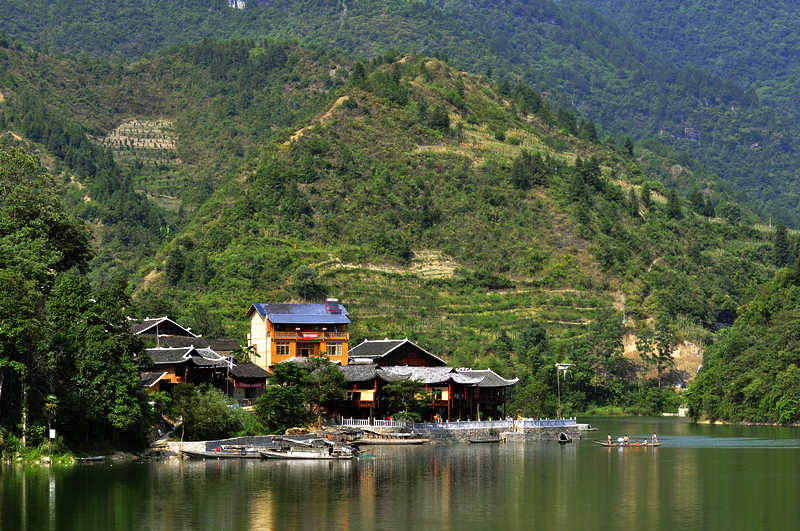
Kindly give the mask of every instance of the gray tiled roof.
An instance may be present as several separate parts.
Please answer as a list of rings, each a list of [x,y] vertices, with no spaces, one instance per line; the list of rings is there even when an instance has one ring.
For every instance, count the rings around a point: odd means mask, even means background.
[[[268,378],[273,375],[257,365],[253,363],[236,363],[231,370],[232,375],[237,378]]]
[[[141,372],[140,375],[141,386],[146,387],[152,387],[161,380],[164,376],[168,374],[167,372]]]
[[[158,344],[162,347],[182,348],[192,346],[196,348],[210,348],[216,352],[233,352],[242,348],[240,344],[235,340],[231,338],[219,338],[215,339],[198,337],[170,336],[158,338]]]
[[[153,360],[154,364],[171,364],[180,363],[189,359],[190,353],[195,349],[192,347],[188,347],[186,348],[154,348],[146,349]]]
[[[379,367],[375,364],[349,364],[340,368],[348,382],[358,382],[369,381],[375,378],[388,382],[405,378],[417,380],[422,384],[444,384],[449,382],[467,385],[476,385],[480,387],[503,387],[514,385],[519,379],[506,380],[490,370],[482,370],[456,369],[452,367],[428,367],[394,366]]]
[[[391,340],[387,339],[381,340],[367,340],[349,349],[348,353],[348,357],[353,359],[360,358],[364,358],[377,359],[387,355],[404,344],[408,344],[446,365],[446,362],[440,358],[428,352],[421,347],[410,341],[407,338],[402,340]]]
[[[516,384],[519,380],[517,377],[512,380],[508,380],[503,378],[490,369],[482,370],[475,370],[462,368],[456,369],[461,375],[469,377],[480,377],[482,378],[479,384],[480,387],[506,387]]]
[[[155,335],[158,328],[157,325],[165,324],[167,326],[176,328],[182,331],[183,334],[188,337],[196,337],[196,335],[189,330],[181,326],[167,317],[163,317],[159,318],[147,319],[140,321],[142,322],[134,321],[131,325],[131,333],[137,335],[141,334],[150,335]],[[163,331],[158,332],[163,334]]]
[[[354,382],[369,381],[376,377],[377,371],[376,373],[377,365],[375,364],[350,364],[348,365],[341,366],[340,370],[344,373],[345,377],[348,382]]]

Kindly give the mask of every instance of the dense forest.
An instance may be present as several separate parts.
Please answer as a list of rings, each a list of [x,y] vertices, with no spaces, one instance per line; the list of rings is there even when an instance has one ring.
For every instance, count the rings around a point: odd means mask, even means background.
[[[800,17],[794,4],[784,1],[775,1],[755,3],[746,1],[677,1],[590,0],[592,4],[615,20],[619,26],[649,49],[658,51],[680,67],[692,66],[725,78],[733,79],[745,87],[755,90],[762,102],[777,109],[780,114],[792,117],[796,124],[800,109],[796,89],[800,74],[800,35],[797,30]]]
[[[687,153],[759,206],[763,216],[797,228],[798,195],[794,191],[794,171],[800,159],[794,147],[791,120],[762,104],[756,91],[737,85],[727,73],[713,74],[687,65],[684,69],[642,45],[588,3],[541,0],[525,3],[496,0],[468,3],[451,1],[386,3],[367,0],[348,6],[336,0],[250,2],[244,10],[232,9],[223,1],[82,3],[71,0],[53,2],[12,0],[0,15],[0,26],[39,49],[74,55],[88,54],[122,60],[190,41],[198,42],[208,38],[289,39],[372,59],[392,48],[446,58],[461,69],[474,73],[491,73],[495,79],[522,80],[563,107],[569,107],[592,119],[620,143],[629,134],[634,140],[651,138],[669,147],[678,166]],[[117,36],[110,44],[107,35]]]

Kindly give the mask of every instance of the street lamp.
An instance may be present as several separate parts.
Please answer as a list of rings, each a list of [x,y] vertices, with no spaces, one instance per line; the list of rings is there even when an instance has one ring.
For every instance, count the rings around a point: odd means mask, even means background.
[[[560,384],[559,375],[560,371],[564,371],[566,373],[567,369],[573,364],[560,363],[556,363],[555,366],[557,373],[558,402],[557,419],[560,419],[561,410],[560,391]]]

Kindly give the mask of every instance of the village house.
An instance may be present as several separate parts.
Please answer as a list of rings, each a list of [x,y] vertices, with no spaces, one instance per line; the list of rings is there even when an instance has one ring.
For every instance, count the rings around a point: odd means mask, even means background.
[[[267,379],[272,376],[267,371],[253,363],[242,363],[234,362],[232,356],[234,352],[242,350],[241,345],[232,338],[207,339],[199,336],[166,317],[155,319],[147,319],[141,322],[135,322],[130,326],[133,333],[149,340],[155,347],[146,349],[153,363],[141,366],[139,370],[143,389],[148,392],[171,391],[178,383],[190,383],[196,385],[209,384],[225,392],[231,397],[241,401],[253,401],[264,394]]]
[[[347,364],[349,335],[348,328],[350,322],[347,310],[339,304],[337,299],[327,299],[325,304],[290,304],[252,303],[246,314],[251,323],[251,330],[247,337],[249,346],[255,350],[255,363],[263,369],[268,369],[275,364],[294,357],[305,358],[312,356],[325,356],[333,362],[337,362],[343,365]]]
[[[451,421],[460,420],[497,419],[507,415],[506,406],[507,393],[519,380],[506,380],[490,370],[477,370],[449,367],[445,361],[430,353],[407,339],[401,340],[366,341],[352,348],[349,353],[349,363],[341,367],[347,381],[347,399],[331,405],[329,413],[345,418],[369,419],[371,424],[374,419],[385,419],[393,413],[387,407],[383,388],[389,382],[403,378],[417,380],[426,391],[433,394],[432,409],[428,420]]]

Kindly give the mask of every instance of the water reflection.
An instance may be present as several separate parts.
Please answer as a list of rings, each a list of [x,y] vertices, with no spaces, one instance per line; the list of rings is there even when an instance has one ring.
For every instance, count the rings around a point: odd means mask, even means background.
[[[659,448],[603,448],[585,439],[572,444],[538,443],[495,445],[442,445],[372,449],[370,458],[352,462],[280,462],[195,460],[44,468],[14,465],[0,468],[0,530],[76,529],[85,530],[125,529],[164,530],[198,529],[309,530],[419,529],[492,531],[501,529],[586,527],[624,529],[766,529],[795,526],[800,514],[796,501],[800,496],[800,432],[790,428],[695,425],[681,420],[590,419],[600,437],[627,433],[640,440],[656,431],[665,445]]]

